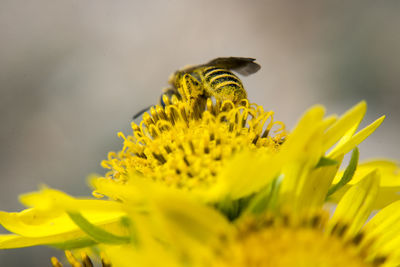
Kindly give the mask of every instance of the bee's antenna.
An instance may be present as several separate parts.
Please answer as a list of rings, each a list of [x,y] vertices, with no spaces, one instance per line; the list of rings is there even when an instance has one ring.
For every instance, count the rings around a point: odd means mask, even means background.
[[[151,108],[153,106],[151,105],[141,110],[134,115],[132,119],[134,120],[136,119]]]

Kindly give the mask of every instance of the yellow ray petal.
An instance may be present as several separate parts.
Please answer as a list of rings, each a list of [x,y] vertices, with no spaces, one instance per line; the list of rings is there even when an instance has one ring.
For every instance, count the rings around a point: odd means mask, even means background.
[[[322,147],[322,139],[323,133],[327,124],[323,121],[324,109],[320,106],[315,106],[307,111],[302,117],[293,131],[289,136],[287,141],[282,145],[280,154],[285,162],[282,172],[284,176],[282,183],[281,191],[282,195],[285,195],[285,202],[290,203],[295,200],[297,194],[296,192],[302,188],[301,186],[307,179],[309,173],[317,164],[323,154]]]
[[[376,214],[366,225],[366,229],[369,233],[369,235],[374,236],[379,236],[379,242],[375,242],[378,246],[384,243],[393,239],[393,234],[400,235],[400,223],[399,225],[400,217],[400,201],[397,201],[386,207]]]
[[[370,256],[381,255],[389,255],[392,259],[397,258],[397,266],[399,263],[400,252],[398,249],[398,245],[400,242],[400,201],[396,201],[383,209],[374,216],[367,224],[365,228],[367,235],[363,242],[367,246],[372,246],[371,251],[375,252]]]
[[[44,187],[40,191],[28,193],[21,195],[20,198],[21,203],[28,207],[33,207],[37,210],[46,211],[52,210],[53,212],[62,211],[60,212],[69,211],[92,210],[97,211],[117,211],[122,212],[122,207],[118,202],[102,200],[85,198],[74,198],[61,191]]]
[[[0,249],[7,249],[27,247],[41,245],[47,245],[54,246],[61,249],[71,249],[89,246],[96,244],[97,243],[85,235],[82,231],[73,231],[65,233],[46,237],[25,237],[17,235],[12,234],[6,235],[0,235]]]
[[[346,233],[347,235],[354,236],[362,227],[369,216],[372,210],[373,204],[377,196],[379,183],[379,176],[377,172],[373,171],[367,175],[356,185],[351,188],[343,197],[339,203],[333,216],[329,223],[331,227],[338,223],[350,226],[349,227]]]
[[[28,206],[34,206],[34,208],[27,209],[21,212],[12,213],[0,212],[0,222],[8,231],[27,237],[43,237],[55,235],[79,229],[76,225],[68,216],[66,212],[80,212],[93,224],[98,225],[102,225],[118,221],[125,213],[122,211],[121,204],[117,202],[100,200],[83,200],[75,199],[59,191],[46,188],[38,192],[26,194],[21,197],[22,202]]]
[[[381,124],[385,118],[385,116],[382,116],[372,123],[366,127],[350,138],[343,142],[339,142],[339,144],[338,145],[334,147],[332,151],[328,153],[328,157],[335,157],[341,154],[346,154],[359,144],[375,131]]]
[[[335,174],[339,168],[339,164],[316,168],[310,171],[307,178],[303,180],[302,184],[299,188],[296,195],[295,210],[298,210],[299,215],[303,212],[312,211],[316,209],[320,209],[325,201],[326,200],[326,196]],[[335,159],[338,163],[342,160],[342,156],[341,158]]]
[[[391,203],[400,199],[400,169],[398,163],[394,161],[382,159],[376,160],[370,160],[362,163],[358,165],[355,173],[352,180],[343,188],[336,192],[330,197],[330,201],[338,202],[344,194],[353,184],[357,183],[367,174],[375,170],[379,172],[381,178],[380,181],[380,185],[377,198],[374,204],[374,209],[381,209]],[[339,181],[342,176],[344,171],[342,170],[337,173],[333,182],[335,184]]]
[[[374,204],[374,209],[379,210],[383,208],[396,201],[400,200],[400,186],[396,186],[398,187],[380,187],[379,190],[377,199]]]
[[[354,184],[360,181],[360,180],[365,174],[370,172],[376,169],[380,172],[381,176],[381,180],[380,185],[382,187],[395,187],[400,186],[400,167],[398,163],[394,161],[386,159],[379,159],[375,160],[369,160],[365,162],[359,164],[353,178],[348,184]],[[344,171],[339,171],[334,179],[334,183],[337,183]]]
[[[159,193],[154,197],[153,202],[156,208],[156,212],[159,214],[158,221],[162,226],[166,242],[173,244],[173,249],[186,254],[192,258],[202,258],[210,256],[212,252],[209,248],[209,245],[215,244],[220,236],[229,236],[233,230],[232,226],[222,214],[213,208],[197,202],[189,198],[182,194],[172,194],[168,191],[163,193]],[[190,247],[190,251],[186,250]]]
[[[348,111],[337,120],[326,132],[324,136],[324,150],[326,150],[333,146],[339,139],[345,140],[346,140],[352,136],[356,130],[358,126],[365,114],[367,106],[365,101],[362,101]]]
[[[289,157],[291,156],[297,158],[303,158],[304,154],[308,155],[313,151],[309,151],[321,144],[316,144],[314,138],[321,138],[322,133],[324,129],[321,127],[326,125],[323,122],[323,116],[325,111],[322,106],[315,106],[308,110],[302,117],[297,125],[293,131],[289,136],[287,141],[282,145],[281,149],[282,153],[287,153]],[[318,155],[318,161],[321,155]],[[322,151],[322,147],[318,148]]]
[[[155,266],[172,267],[181,267],[182,265],[174,258],[175,254],[171,251],[167,251],[158,244],[153,243],[153,247],[142,249],[136,250],[133,246],[129,245],[117,246],[101,246],[101,250],[103,251],[107,258],[110,262],[112,266],[127,267],[136,266],[151,267]]]
[[[226,165],[217,177],[216,183],[206,190],[195,190],[194,194],[198,195],[207,202],[216,202],[228,198],[233,200],[247,196],[258,191],[267,184],[272,181],[280,170],[283,162],[279,157],[275,157],[269,154],[268,151],[257,151],[246,150],[239,152],[231,159],[227,161]]]
[[[0,222],[8,231],[27,237],[43,237],[55,235],[79,229],[75,223],[69,218],[67,214],[60,214],[53,216],[48,214],[43,216],[43,212],[33,209],[29,209],[18,213],[12,213],[0,212]],[[93,211],[89,212],[84,212],[85,217],[93,224],[98,225],[103,225],[115,222],[119,222],[121,217],[125,214],[118,212],[98,212]]]

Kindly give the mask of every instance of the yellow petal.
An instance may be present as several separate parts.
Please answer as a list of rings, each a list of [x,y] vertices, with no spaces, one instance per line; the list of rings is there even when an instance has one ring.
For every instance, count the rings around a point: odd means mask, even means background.
[[[120,244],[129,243],[132,239],[133,235],[129,235],[128,231],[122,235],[115,234],[93,224],[89,221],[80,213],[75,212],[67,213],[72,221],[83,231],[96,241],[100,243],[115,244]],[[125,227],[121,227],[122,230]],[[136,242],[136,237],[135,240]]]
[[[311,170],[307,178],[303,179],[302,183],[299,187],[298,193],[296,195],[296,202],[294,202],[296,205],[295,209],[300,215],[302,209],[303,212],[312,211],[321,207],[325,201],[327,193],[334,177],[339,167],[339,164],[316,168]],[[343,159],[341,158],[339,159],[335,159],[339,162]]]
[[[396,201],[400,200],[400,186],[396,187],[380,187],[379,190],[377,199],[374,204],[374,209],[379,210],[383,208]]]
[[[49,245],[57,247],[63,249],[70,249],[88,246],[96,244],[96,242],[89,238],[81,231],[75,231],[62,234],[45,237],[25,237],[17,235],[9,234],[11,235],[0,235],[0,249],[6,249],[27,247],[41,245]]]
[[[220,172],[215,183],[215,184],[204,190],[195,190],[194,194],[197,194],[207,202],[217,202],[228,198],[232,200],[247,196],[255,192],[257,192],[265,185],[272,181],[280,170],[283,163],[280,159],[269,154],[268,151],[264,151],[260,151],[246,150],[239,152],[226,162],[224,167]]]
[[[386,116],[383,116],[378,119],[363,129],[353,136],[349,138],[343,142],[339,142],[339,144],[333,148],[333,149],[329,154],[328,152],[328,157],[335,157],[341,154],[345,154],[349,152],[350,151],[364,140],[378,128],[383,121],[385,117]]]
[[[168,251],[159,244],[153,243],[151,247],[147,248],[136,249],[132,245],[112,246],[101,246],[101,251],[105,253],[107,258],[110,262],[112,266],[127,267],[137,266],[150,267],[156,266],[171,267],[178,267],[182,266],[177,260],[174,256],[176,256],[173,251],[169,250]]]
[[[373,204],[377,196],[379,183],[379,177],[378,172],[374,171],[370,173],[356,185],[351,188],[343,197],[339,203],[333,216],[329,223],[331,227],[338,223],[349,225],[349,228],[346,235],[354,236],[362,227],[369,216],[372,210]]]
[[[338,120],[337,115],[329,115],[329,116],[323,119],[323,123],[324,129],[327,129],[333,126],[337,123]]]
[[[304,200],[299,199],[302,191],[308,192],[314,184],[314,183],[307,184],[311,173],[323,155],[322,144],[323,139],[322,139],[325,128],[330,124],[323,120],[324,110],[321,106],[315,106],[305,113],[296,127],[289,136],[287,141],[283,144],[279,153],[282,158],[281,160],[285,162],[281,173],[284,177],[281,186],[281,194],[285,196],[282,200],[284,206],[289,206],[293,207]]]
[[[398,247],[390,249],[394,243],[397,244],[400,242],[400,223],[399,225],[400,217],[400,201],[396,201],[383,209],[374,216],[367,224],[365,228],[367,235],[365,241],[366,245],[370,240],[374,240],[372,244],[374,248],[371,249],[371,251],[376,251],[376,253],[394,251],[399,257]]]
[[[80,229],[71,220],[67,214],[58,214],[54,216],[51,216],[51,212],[43,216],[43,212],[33,209],[29,209],[18,213],[12,213],[0,212],[0,222],[8,231],[27,237],[45,237]],[[84,212],[84,216],[93,224],[98,225],[103,225],[118,221],[124,214],[120,212],[103,212],[90,211]]]
[[[138,205],[143,202],[143,198],[145,194],[141,188],[148,188],[149,186],[160,187],[164,185],[157,183],[152,183],[148,181],[141,176],[136,173],[131,173],[128,181],[123,183],[109,179],[105,178],[92,176],[89,181],[89,183],[94,189],[96,194],[105,195],[113,199],[118,199],[122,201],[128,201],[132,203],[137,203]]]
[[[381,177],[380,181],[380,185],[377,198],[374,204],[374,209],[381,209],[386,206],[395,201],[400,200],[400,169],[398,163],[394,161],[382,159],[377,160],[370,160],[365,162],[358,165],[355,173],[352,180],[347,184],[349,184],[337,192],[336,192],[330,197],[330,201],[338,202],[343,195],[351,186],[348,186],[357,183],[367,174],[375,170],[377,170]],[[336,184],[340,179],[344,171],[339,171],[336,175],[333,183]]]
[[[340,117],[340,119],[327,130],[324,137],[324,150],[326,150],[333,146],[339,139],[346,140],[351,137],[354,133],[365,114],[367,106],[365,101],[362,101],[359,103]]]
[[[71,220],[66,212],[81,212],[92,224],[99,225],[103,225],[118,221],[125,213],[122,211],[121,204],[117,202],[100,200],[83,200],[75,199],[59,191],[46,188],[38,192],[26,194],[21,197],[22,202],[28,206],[34,206],[34,208],[27,209],[21,212],[15,213],[0,212],[0,224],[4,226],[8,231],[27,237],[45,237],[73,231],[79,229]]]
[[[126,183],[120,184],[114,182],[106,179],[93,179],[90,183],[101,193],[112,194],[117,194],[123,202],[123,205],[131,212],[130,216],[135,217],[133,220],[140,228],[145,224],[151,227],[150,221],[158,218],[154,225],[165,225],[159,230],[154,230],[159,232],[163,239],[169,239],[175,243],[179,240],[182,242],[188,242],[192,244],[195,239],[198,244],[206,240],[217,237],[216,232],[221,232],[229,229],[229,224],[222,215],[211,208],[202,204],[197,203],[197,198],[201,195],[191,192],[184,192],[175,188],[167,187],[158,183],[153,183],[139,176],[132,175]],[[141,219],[139,214],[135,214],[136,205],[146,208],[146,216],[148,221],[141,224],[136,222]],[[149,230],[141,228],[141,232]],[[200,198],[200,203],[204,200]]]
[[[314,141],[315,138],[320,139],[322,138],[322,133],[324,130],[322,126],[326,126],[323,122],[324,108],[321,106],[315,106],[308,110],[302,117],[297,125],[293,131],[289,136],[287,141],[282,145],[281,149],[281,153],[286,154],[285,156],[295,158],[303,158],[304,154],[309,155],[317,146],[322,152],[322,147]],[[318,155],[318,161],[321,155]]]
[[[174,250],[187,254],[192,258],[200,258],[208,257],[212,252],[209,248],[210,245],[215,244],[220,236],[229,236],[233,230],[232,226],[222,214],[211,207],[197,202],[183,194],[176,194],[165,191],[153,196],[153,202],[156,208],[155,215],[159,214],[157,222],[162,225],[162,231],[166,242],[172,244]],[[191,248],[189,252],[187,248]]]
[[[352,181],[349,183],[354,183],[358,181],[364,174],[376,169],[380,172],[381,176],[381,180],[380,185],[382,187],[396,187],[400,186],[400,167],[398,163],[394,161],[385,159],[381,159],[377,160],[370,160],[362,163],[358,166],[355,174]]]
[[[40,191],[23,194],[20,198],[21,203],[28,207],[33,207],[37,210],[44,211],[52,210],[52,212],[76,211],[78,212],[82,210],[106,211],[110,211],[121,212],[122,208],[119,202],[94,199],[83,198],[79,199],[71,197],[65,193],[58,190],[47,188],[42,188]]]

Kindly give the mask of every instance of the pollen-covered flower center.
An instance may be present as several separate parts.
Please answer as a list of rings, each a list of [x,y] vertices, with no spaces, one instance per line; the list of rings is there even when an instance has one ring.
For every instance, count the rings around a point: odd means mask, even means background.
[[[102,163],[103,167],[111,169],[107,176],[120,181],[128,179],[129,173],[138,172],[156,181],[182,188],[190,189],[201,186],[206,186],[214,182],[220,169],[229,158],[236,152],[246,148],[256,149],[267,148],[273,153],[278,149],[285,136],[284,125],[280,122],[273,122],[273,112],[265,112],[261,106],[251,105],[246,100],[242,101],[242,105],[235,106],[231,101],[213,103],[209,98],[204,109],[200,111],[194,110],[185,102],[177,101],[173,103],[167,103],[166,107],[157,106],[150,111],[151,115],[145,113],[143,120],[139,126],[132,122],[133,134],[126,137],[121,134],[124,139],[124,146],[121,152],[115,153],[110,153],[108,159]]]
[[[237,267],[241,266],[254,267],[306,267],[310,266],[327,267],[364,267],[381,266],[384,262],[385,258],[381,257],[370,258],[367,252],[362,249],[359,243],[361,235],[357,235],[353,240],[344,240],[340,233],[335,230],[331,231],[326,228],[325,224],[321,222],[319,217],[314,217],[312,220],[293,225],[285,221],[278,222],[273,219],[261,220],[241,227],[234,239],[222,242],[216,252],[213,266],[224,267]]]

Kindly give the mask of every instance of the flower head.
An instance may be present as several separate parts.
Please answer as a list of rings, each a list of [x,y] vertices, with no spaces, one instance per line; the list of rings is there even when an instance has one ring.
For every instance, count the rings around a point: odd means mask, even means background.
[[[238,106],[229,101],[221,102],[208,99],[202,109],[194,108],[183,101],[164,98],[165,107],[157,106],[145,115],[140,125],[132,124],[133,132],[131,136],[123,136],[125,146],[117,153],[111,153],[102,165],[111,170],[103,177],[92,177],[90,182],[96,195],[106,199],[74,198],[58,191],[47,188],[22,196],[21,200],[27,209],[19,213],[0,212],[0,223],[13,234],[0,236],[0,249],[44,244],[64,249],[75,249],[97,246],[114,266],[131,266],[133,261],[140,266],[291,266],[295,264],[330,266],[340,264],[350,266],[396,265],[400,263],[398,249],[400,228],[394,224],[400,217],[396,210],[400,204],[395,193],[399,185],[397,164],[386,161],[358,164],[358,145],[382,123],[384,116],[357,132],[358,126],[366,111],[366,104],[361,102],[340,117],[326,116],[322,106],[311,107],[302,117],[293,131],[286,133],[283,123],[273,121],[273,113],[244,99]],[[339,203],[332,218],[328,219],[326,206],[328,202]],[[352,158],[344,171],[339,171],[344,155],[352,151]],[[384,208],[364,227],[365,222],[375,207]],[[384,197],[382,188],[392,190],[390,197]],[[341,256],[330,262],[337,253]],[[306,245],[313,249],[303,250]]]
[[[300,209],[287,209],[290,205],[298,207],[296,203],[287,203],[286,199],[309,199],[307,203],[317,203],[319,198],[318,194],[310,195],[306,188],[295,191],[282,191],[283,181],[278,181],[268,189],[270,198],[253,199],[255,205],[251,205],[233,222],[229,222],[211,207],[200,205],[185,195],[167,190],[157,194],[151,201],[154,205],[153,214],[157,214],[157,228],[162,230],[162,245],[156,244],[141,248],[139,254],[134,247],[124,246],[121,251],[112,246],[104,246],[103,249],[111,259],[117,259],[129,255],[137,260],[141,266],[153,266],[161,263],[157,258],[140,256],[152,252],[161,255],[168,266],[259,266],[263,267],[276,266],[322,266],[326,267],[335,266],[398,266],[400,262],[400,227],[397,222],[400,218],[400,200],[388,205],[368,221],[372,214],[374,203],[378,196],[380,177],[379,171],[375,170],[360,177],[360,181],[350,188],[340,200],[332,217],[329,216],[329,207],[321,203],[317,205],[306,205],[305,201]],[[312,186],[318,186],[319,180],[309,180]],[[276,195],[273,202],[271,195]],[[118,266],[129,266],[122,263]]]
[[[362,102],[339,118],[332,116],[324,118],[324,109],[319,106],[312,108],[303,116],[298,125],[290,134],[286,134],[283,124],[272,120],[273,112],[265,112],[262,107],[242,100],[242,105],[235,106],[229,100],[222,103],[208,99],[205,111],[196,112],[186,103],[173,98],[172,103],[165,98],[166,107],[157,106],[151,110],[151,116],[146,113],[139,127],[133,123],[133,134],[126,137],[120,134],[124,139],[124,146],[120,152],[110,154],[108,159],[101,164],[110,170],[105,177],[91,180],[96,192],[118,200],[122,198],[120,191],[113,191],[109,182],[127,184],[133,188],[140,178],[170,187],[189,192],[208,203],[218,203],[223,206],[228,202],[226,209],[237,209],[231,205],[243,205],[229,200],[243,200],[258,192],[281,174],[286,176],[282,190],[294,190],[310,185],[297,174],[305,168],[313,179],[320,179],[323,190],[308,189],[320,195],[319,202],[324,202],[326,190],[330,187],[344,155],[353,149],[374,131],[384,121],[382,117],[355,134],[358,126],[366,111],[366,104]],[[272,130],[274,125],[278,125],[278,129]]]
[[[194,112],[188,102],[177,101],[174,97],[172,103],[165,97],[166,107],[157,106],[151,109],[150,114],[145,113],[139,126],[132,122],[133,134],[125,137],[122,133],[118,134],[125,140],[122,150],[117,153],[112,152],[108,156],[108,160],[102,161],[102,166],[111,170],[105,175],[115,181],[126,182],[133,173],[139,173],[148,179],[170,186],[187,190],[206,188],[215,183],[218,175],[228,159],[244,149],[269,151],[265,153],[275,153],[286,136],[284,124],[273,120],[274,113],[270,111],[264,111],[263,107],[255,104],[251,104],[246,100],[242,100],[241,105],[236,106],[230,101],[221,102],[217,99],[214,104],[211,99],[207,100],[206,110]]]
[[[376,171],[366,176],[341,199],[332,218],[329,219],[328,211],[321,207],[305,213],[300,214],[294,210],[289,213],[273,213],[267,212],[260,216],[244,216],[237,224],[237,229],[232,238],[219,243],[220,248],[215,250],[215,257],[211,260],[216,266],[352,266],[397,266],[400,262],[398,257],[400,252],[395,245],[385,244],[386,249],[382,249],[381,245],[387,242],[388,232],[395,233],[394,238],[399,242],[400,227],[388,224],[384,227],[376,228],[376,221],[383,218],[388,222],[400,216],[399,212],[388,215],[389,210],[393,210],[393,206],[398,206],[400,202],[395,203],[380,212],[364,227],[363,226],[370,215],[373,203],[377,196],[379,184],[379,176]]]

